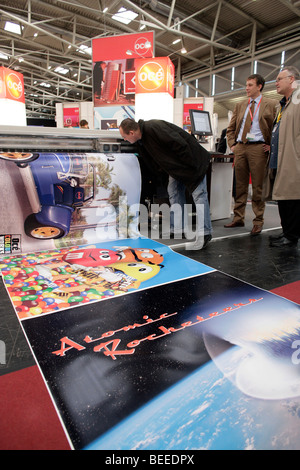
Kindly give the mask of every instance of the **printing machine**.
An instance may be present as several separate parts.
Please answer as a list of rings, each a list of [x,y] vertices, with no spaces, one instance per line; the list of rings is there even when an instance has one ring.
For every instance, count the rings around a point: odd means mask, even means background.
[[[19,126],[0,126],[0,152],[14,151],[47,152],[51,151],[64,152],[96,152],[108,154],[113,153],[136,153],[137,150],[135,146],[123,140],[118,129],[106,131],[98,130],[66,128],[52,128],[29,126],[25,127]],[[231,201],[233,172],[231,159],[221,155],[215,155],[211,152],[212,163],[208,172],[208,190],[212,220],[224,219],[230,217],[231,211]],[[149,201],[153,202],[156,196],[157,201],[165,202],[168,197],[166,192],[167,180],[167,175],[162,174],[154,174],[147,163],[140,160],[142,180],[141,202]],[[162,194],[161,199],[158,194]]]
[[[121,153],[132,153],[133,148],[123,140],[118,130],[103,131],[97,130],[66,128],[39,127],[31,126],[26,127],[20,126],[0,126],[0,152],[15,151],[21,152],[30,150],[32,152],[50,151],[77,152]]]

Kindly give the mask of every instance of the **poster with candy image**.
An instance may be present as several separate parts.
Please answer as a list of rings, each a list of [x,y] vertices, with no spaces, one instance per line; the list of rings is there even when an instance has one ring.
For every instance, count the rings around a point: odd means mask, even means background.
[[[212,271],[213,269],[180,255],[164,245],[149,239],[140,237],[136,239],[125,239],[91,245],[29,253],[24,255],[8,256],[0,258],[0,268],[5,285],[13,305],[20,320],[106,299],[176,280]]]

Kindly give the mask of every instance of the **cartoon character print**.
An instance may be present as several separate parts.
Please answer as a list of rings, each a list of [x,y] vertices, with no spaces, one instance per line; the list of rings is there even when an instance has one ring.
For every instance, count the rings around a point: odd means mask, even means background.
[[[60,281],[59,290],[63,292],[71,292],[75,289],[76,291],[93,286],[103,287],[115,291],[126,292],[130,289],[137,289],[141,283],[157,275],[163,266],[162,263],[164,258],[157,251],[150,249],[135,248],[126,247],[118,249],[116,251],[104,248],[97,248],[93,245],[83,248],[79,248],[67,252],[60,256],[55,256],[46,259],[40,265],[36,265],[36,269],[43,278],[47,280],[52,286],[54,282]],[[80,282],[80,289],[72,287],[72,283],[68,282],[72,277],[76,283]]]
[[[62,256],[62,260],[70,264],[75,264],[81,266],[88,267],[92,267],[105,266],[120,261],[121,256],[118,252],[107,249],[99,249],[92,247],[71,251]]]
[[[126,248],[114,251],[112,250],[100,248],[96,248],[94,246],[85,248],[72,251],[63,255],[62,260],[68,263],[86,267],[94,267],[110,265],[117,262],[145,262],[158,265],[162,263],[164,259],[157,251],[152,249],[130,248]]]
[[[127,263],[123,261],[124,262],[115,263],[110,266],[106,266],[105,271],[101,275],[106,281],[110,283],[110,288],[115,289],[126,291],[129,289],[133,288],[137,289],[141,283],[156,276],[161,270],[162,266],[148,263],[136,262],[131,262]]]
[[[155,250],[151,249],[135,248],[126,248],[118,252],[122,257],[120,261],[125,262],[146,262],[152,264],[161,265],[165,258]]]

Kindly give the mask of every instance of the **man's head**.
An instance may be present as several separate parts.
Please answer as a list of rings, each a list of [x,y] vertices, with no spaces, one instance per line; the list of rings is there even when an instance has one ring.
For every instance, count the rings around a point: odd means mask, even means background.
[[[252,99],[254,99],[258,97],[261,93],[263,89],[265,84],[265,80],[264,79],[261,75],[257,74],[253,74],[248,77],[246,84],[246,92],[248,97]]]
[[[287,66],[282,69],[279,73],[276,80],[276,85],[277,93],[281,95],[283,95],[287,98],[290,96],[296,87],[296,82],[300,79],[300,75],[298,69],[295,67],[291,66]]]
[[[136,143],[136,142],[142,138],[141,130],[138,123],[131,119],[127,118],[120,123],[119,130],[121,135],[124,140],[130,142],[131,144]]]
[[[80,124],[80,128],[90,129],[89,128],[88,122],[84,119],[82,119],[79,124]]]

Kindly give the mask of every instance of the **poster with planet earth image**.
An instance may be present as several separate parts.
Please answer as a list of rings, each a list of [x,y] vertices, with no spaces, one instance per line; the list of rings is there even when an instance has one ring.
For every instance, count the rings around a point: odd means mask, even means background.
[[[22,320],[22,326],[56,407],[73,449],[138,450],[157,450],[234,449],[299,449],[300,400],[299,349],[300,306],[294,303],[214,270],[208,269],[199,263],[203,271],[182,279],[182,265],[178,279],[102,300]],[[163,269],[168,270],[168,256]]]

